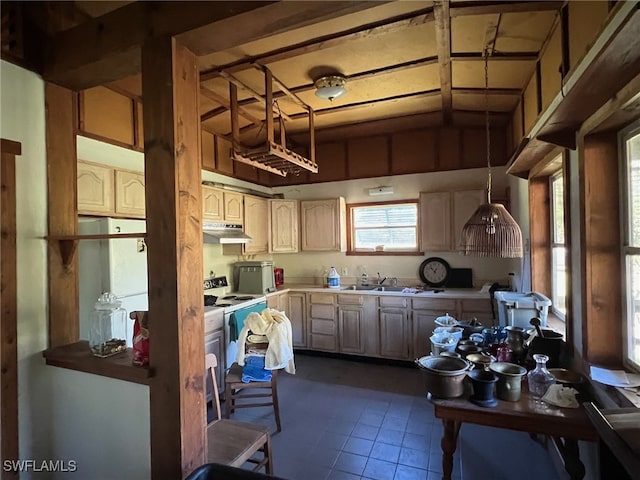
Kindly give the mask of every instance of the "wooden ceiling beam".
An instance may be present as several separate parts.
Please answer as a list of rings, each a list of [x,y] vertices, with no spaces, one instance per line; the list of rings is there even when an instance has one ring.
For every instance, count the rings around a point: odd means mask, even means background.
[[[445,123],[450,123],[452,118],[451,114],[453,106],[452,103],[452,80],[451,57],[451,25],[449,0],[439,0],[434,3],[434,10],[436,37],[436,47],[439,65],[442,101],[442,106],[443,116]]]
[[[489,88],[488,92],[490,96],[498,95],[507,96],[518,96],[522,94],[522,90],[517,88]],[[484,87],[480,88],[457,88],[453,87],[452,90],[453,94],[458,95],[484,95],[487,90]]]
[[[221,21],[257,9],[261,11],[268,9],[273,2],[249,1],[245,2],[135,2],[57,34],[53,36],[46,53],[43,75],[46,80],[78,90],[106,83],[141,72],[141,46],[144,41],[152,36],[158,37],[176,35],[201,26]]]
[[[559,10],[563,5],[564,1],[515,1],[487,2],[470,1],[466,2],[458,2],[452,5],[450,9],[450,13],[451,17],[474,15],[496,14],[545,11]]]
[[[318,1],[296,2],[254,1],[186,2],[169,1],[165,2],[135,2],[55,35],[49,43],[43,77],[48,80],[78,90],[102,84],[139,73],[141,64],[141,45],[151,37],[172,36],[199,56],[226,50],[279,33],[283,33],[317,23],[379,6],[387,2],[369,1],[342,1],[328,2]],[[240,21],[243,28],[237,28]]]
[[[497,61],[536,61],[539,55],[538,52],[494,52],[490,58],[490,62]],[[451,55],[452,60],[467,61],[485,61],[482,52],[458,52]]]
[[[312,39],[308,41],[239,60],[225,65],[207,69],[207,66],[201,73],[201,81],[205,81],[219,76],[219,71],[225,71],[229,73],[236,73],[251,68],[254,63],[267,64],[289,59],[301,55],[342,45],[346,42],[354,41],[390,33],[421,25],[433,20],[433,12],[431,7],[422,10],[349,29],[344,31]]]

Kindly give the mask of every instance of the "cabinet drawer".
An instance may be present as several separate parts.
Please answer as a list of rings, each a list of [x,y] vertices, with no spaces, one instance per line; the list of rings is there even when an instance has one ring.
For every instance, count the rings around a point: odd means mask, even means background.
[[[329,351],[336,351],[337,347],[336,336],[320,335],[312,334],[310,341],[311,345],[309,346],[313,349]]]
[[[325,304],[334,305],[335,296],[332,294],[315,293],[311,293],[309,296],[309,304]]]
[[[336,316],[336,311],[334,305],[311,304],[309,310],[310,314],[310,318],[315,319],[324,319],[334,321]]]
[[[364,297],[361,295],[338,295],[338,304],[341,305],[363,305],[364,301]]]
[[[472,311],[475,312],[491,312],[491,304],[489,298],[484,299],[461,299],[461,311],[464,312]]]
[[[455,315],[456,309],[456,301],[453,299],[441,299],[429,298],[415,299],[415,297],[412,301],[412,308],[415,309],[440,310],[451,313],[453,315]]]
[[[336,331],[335,322],[331,320],[327,320],[315,318],[311,320],[311,334],[335,335]]]
[[[406,308],[408,303],[407,298],[403,297],[383,296],[379,296],[379,307],[391,307]]]

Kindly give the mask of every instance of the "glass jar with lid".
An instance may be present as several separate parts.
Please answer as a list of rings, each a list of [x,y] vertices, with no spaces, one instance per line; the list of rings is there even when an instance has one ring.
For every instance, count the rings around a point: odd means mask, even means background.
[[[105,292],[98,298],[91,316],[89,336],[89,344],[92,354],[99,357],[106,357],[120,353],[126,350],[126,310],[121,307],[121,303],[113,293]]]

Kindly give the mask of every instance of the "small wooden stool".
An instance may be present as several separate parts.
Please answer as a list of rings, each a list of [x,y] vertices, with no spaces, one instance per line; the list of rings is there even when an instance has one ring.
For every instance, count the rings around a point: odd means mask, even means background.
[[[252,381],[248,383],[242,382],[242,373],[243,367],[237,363],[233,363],[226,376],[225,381],[225,392],[226,396],[225,405],[225,417],[229,418],[236,409],[269,406],[273,406],[276,424],[278,432],[281,432],[281,427],[277,391],[277,370],[272,370],[272,379],[269,381]],[[270,398],[270,401],[256,402],[252,400],[248,402],[238,401],[244,399],[255,399],[258,398]],[[245,392],[249,390],[258,391],[255,393]]]

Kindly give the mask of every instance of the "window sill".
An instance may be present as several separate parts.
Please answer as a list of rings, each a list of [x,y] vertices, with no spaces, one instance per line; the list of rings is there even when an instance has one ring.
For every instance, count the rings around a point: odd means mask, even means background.
[[[418,251],[396,251],[391,250],[387,251],[347,251],[346,254],[348,256],[424,256],[424,252]]]
[[[52,348],[44,351],[43,355],[48,365],[94,374],[126,381],[148,385],[152,374],[150,368],[136,366],[132,364],[133,352],[129,347],[125,352],[109,357],[101,358],[92,355],[87,341],[80,341],[70,344]]]

